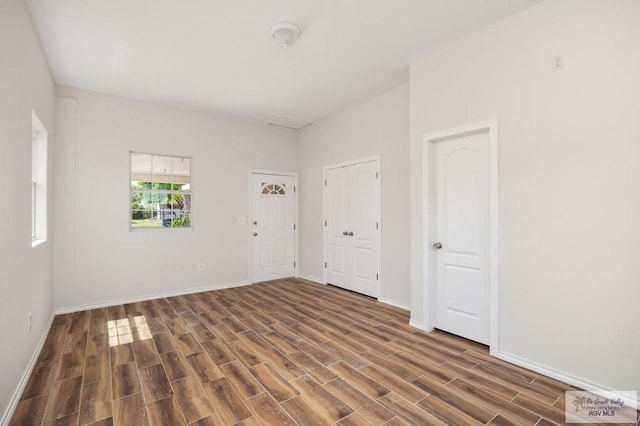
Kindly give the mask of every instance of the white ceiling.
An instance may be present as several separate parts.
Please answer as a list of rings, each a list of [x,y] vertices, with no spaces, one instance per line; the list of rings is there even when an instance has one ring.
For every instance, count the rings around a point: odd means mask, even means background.
[[[436,47],[518,12],[540,0],[145,0],[26,0],[30,12],[57,83],[142,100],[223,113],[263,123],[277,116],[285,117],[285,122],[313,122],[408,81],[408,64]],[[281,21],[293,22],[302,29],[302,34],[295,46],[285,50],[270,38],[270,26]]]

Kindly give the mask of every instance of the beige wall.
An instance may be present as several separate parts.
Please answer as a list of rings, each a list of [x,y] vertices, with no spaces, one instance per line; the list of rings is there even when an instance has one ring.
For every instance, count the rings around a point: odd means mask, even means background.
[[[408,308],[410,302],[409,271],[409,137],[408,86],[402,86],[304,129],[300,132],[298,161],[300,173],[300,239],[301,243],[300,271],[302,275],[318,281],[322,280],[323,272],[322,221],[322,167],[379,154],[381,159],[382,227],[381,235],[382,251],[382,278],[380,300]]]
[[[422,304],[422,135],[497,117],[499,128],[499,209],[500,231],[499,354],[581,383],[618,390],[640,390],[640,340],[637,329],[640,324],[640,100],[638,41],[640,37],[640,1],[565,0],[544,2],[490,28],[436,52],[411,65],[411,174],[412,320],[428,327],[428,311]],[[564,71],[551,72],[551,56],[564,53]]]
[[[61,86],[57,90],[59,110],[58,124],[62,136],[55,166],[59,177],[55,187],[57,240],[55,269],[56,309],[64,309],[173,292],[181,292],[246,283],[248,279],[248,225],[238,225],[238,216],[248,216],[248,169],[296,171],[297,139],[295,132],[203,113],[140,102]],[[130,231],[128,217],[129,193],[129,150],[192,157],[193,229],[175,229]],[[205,272],[198,272],[197,264],[205,263]]]
[[[49,134],[49,184],[51,180],[51,157],[54,150],[54,89],[48,66],[23,3],[19,0],[2,0],[0,4],[0,179],[2,183],[3,206],[0,210],[0,305],[0,345],[0,424],[17,392],[21,377],[25,372],[41,338],[47,330],[52,313],[52,251],[51,216],[49,214],[49,240],[35,248],[31,247],[31,133],[32,109],[36,113]],[[30,312],[33,316],[33,330],[27,331],[27,317]],[[51,206],[51,190],[47,204]]]

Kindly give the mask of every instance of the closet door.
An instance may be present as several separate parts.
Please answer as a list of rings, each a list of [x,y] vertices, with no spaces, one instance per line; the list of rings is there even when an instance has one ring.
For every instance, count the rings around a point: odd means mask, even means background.
[[[325,176],[325,190],[326,214],[325,218],[326,260],[326,282],[345,288],[348,288],[349,277],[348,272],[348,206],[349,177],[347,168],[341,167],[327,170]]]
[[[379,269],[377,252],[379,231],[378,217],[380,210],[379,186],[377,177],[378,169],[378,162],[369,162],[354,165],[349,167],[349,230],[348,234],[349,240],[349,275],[350,289],[357,292],[374,297],[378,297],[378,273]]]
[[[325,169],[325,217],[325,279],[327,283],[374,297],[379,296],[380,208],[379,161],[371,161]]]

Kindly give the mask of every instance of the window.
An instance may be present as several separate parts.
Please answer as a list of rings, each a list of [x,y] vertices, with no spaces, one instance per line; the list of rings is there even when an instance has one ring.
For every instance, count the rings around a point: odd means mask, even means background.
[[[190,170],[191,158],[130,152],[130,229],[149,228],[183,228],[191,226],[191,183]]]
[[[31,162],[31,231],[32,246],[35,246],[47,240],[47,136],[47,132],[34,111],[32,115]]]

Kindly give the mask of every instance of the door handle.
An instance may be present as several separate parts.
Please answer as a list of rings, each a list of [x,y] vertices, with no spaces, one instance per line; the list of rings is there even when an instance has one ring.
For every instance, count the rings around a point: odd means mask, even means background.
[[[253,236],[255,237],[259,235],[258,234],[257,232],[253,232]]]
[[[348,232],[346,231],[345,231],[341,234],[344,236],[348,236]]]
[[[352,236],[355,234],[353,232],[349,232],[348,235],[348,236]]]
[[[433,248],[437,250],[441,249],[443,246],[441,242],[436,242],[433,244]]]

